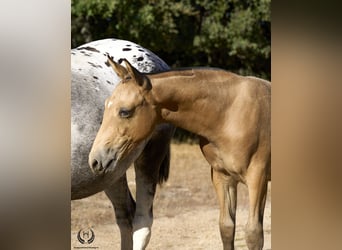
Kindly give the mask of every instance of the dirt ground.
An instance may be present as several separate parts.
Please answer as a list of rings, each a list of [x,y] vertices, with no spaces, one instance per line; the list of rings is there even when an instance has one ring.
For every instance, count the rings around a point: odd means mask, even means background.
[[[152,236],[147,249],[151,250],[168,249],[176,250],[213,249],[222,249],[222,245],[218,225],[219,211],[215,193],[210,178],[210,167],[203,157],[197,145],[181,144],[171,144],[171,165],[169,181],[157,189],[154,205],[154,222],[152,228]],[[110,201],[106,197],[102,192],[88,198],[71,202],[71,249],[120,249],[120,236]],[[248,215],[248,194],[244,185],[239,184],[238,191],[238,199],[236,224],[237,230],[235,238],[235,249],[240,250],[247,249],[244,238],[244,228]],[[271,249],[271,182],[269,182],[266,206],[264,217],[264,249]],[[77,238],[78,231],[84,228],[91,228],[95,234],[95,241],[88,245],[82,245]],[[131,167],[128,171],[129,186],[134,194],[135,190],[134,172]]]

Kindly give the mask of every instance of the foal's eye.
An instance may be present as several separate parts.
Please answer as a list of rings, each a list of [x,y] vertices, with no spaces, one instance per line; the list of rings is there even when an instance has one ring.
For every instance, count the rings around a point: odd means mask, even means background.
[[[119,116],[122,118],[130,118],[132,116],[133,112],[133,110],[125,109],[127,108],[121,108],[119,111]]]

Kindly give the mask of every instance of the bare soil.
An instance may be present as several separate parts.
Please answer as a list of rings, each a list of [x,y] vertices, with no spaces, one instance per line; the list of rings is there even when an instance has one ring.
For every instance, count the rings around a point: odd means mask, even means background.
[[[210,179],[210,167],[202,155],[197,145],[181,144],[171,144],[171,165],[169,181],[157,189],[154,205],[154,222],[152,228],[152,236],[147,249],[152,250],[156,249],[188,250],[201,249],[205,250],[212,249],[222,249],[218,223],[219,212],[217,199]],[[71,249],[120,249],[120,237],[119,230],[116,224],[112,205],[103,192],[87,198],[71,202]],[[235,238],[235,249],[240,250],[247,249],[244,238],[244,229],[248,216],[248,194],[246,188],[243,184],[239,184],[238,191],[238,200],[236,224],[237,230]],[[266,206],[264,217],[264,249],[271,249],[271,182],[269,182]],[[83,245],[77,240],[78,230],[89,227],[95,232],[95,241],[88,245]],[[129,185],[134,195],[135,190],[134,171],[130,167],[128,174]]]

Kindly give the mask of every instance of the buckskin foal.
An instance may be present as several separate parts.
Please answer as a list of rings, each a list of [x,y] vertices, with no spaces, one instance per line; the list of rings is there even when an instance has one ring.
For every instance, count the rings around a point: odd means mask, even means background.
[[[125,60],[126,68],[109,59],[110,64],[122,80],[115,90],[114,94],[106,100],[103,121],[95,140],[89,156],[89,163],[93,169],[101,168],[108,169],[114,168],[120,164],[140,142],[150,137],[153,130],[157,124],[170,123],[200,135],[200,146],[203,154],[211,166],[213,184],[217,194],[220,206],[220,212],[219,225],[224,249],[234,249],[235,221],[238,181],[246,184],[249,194],[249,216],[245,231],[246,242],[249,249],[263,249],[263,216],[266,198],[268,178],[270,173],[270,159],[271,153],[270,138],[271,134],[270,119],[271,84],[267,81],[253,77],[244,77],[220,69],[206,68],[192,68],[153,74],[141,74]],[[192,174],[196,175],[195,168]]]

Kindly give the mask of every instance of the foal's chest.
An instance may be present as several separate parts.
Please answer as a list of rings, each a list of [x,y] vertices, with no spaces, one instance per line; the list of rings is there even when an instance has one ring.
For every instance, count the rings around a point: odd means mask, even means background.
[[[247,170],[247,166],[243,166],[245,165],[237,159],[231,154],[230,153],[223,150],[222,150],[213,144],[211,143],[201,143],[200,146],[203,154],[206,159],[211,166],[215,171],[224,173],[224,174],[232,176],[236,181],[239,181],[244,182],[246,170]]]

